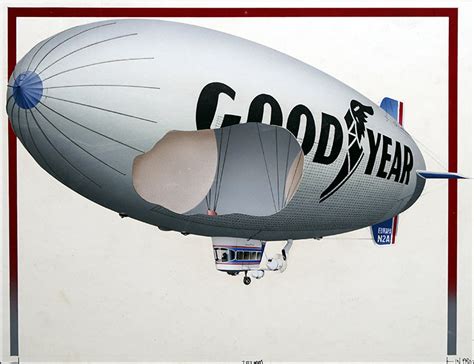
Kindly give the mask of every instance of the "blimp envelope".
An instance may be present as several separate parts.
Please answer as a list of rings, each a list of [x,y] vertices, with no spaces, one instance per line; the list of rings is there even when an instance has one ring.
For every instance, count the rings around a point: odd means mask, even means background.
[[[423,158],[414,140],[390,122],[377,122],[387,115],[372,101],[328,75],[294,58],[247,40],[212,30],[180,23],[151,20],[109,20],[69,29],[39,43],[19,61],[10,80],[7,107],[16,135],[42,167],[67,186],[84,196],[116,212],[168,229],[190,233],[238,237],[242,235],[269,240],[286,239],[290,230],[293,238],[317,237],[352,230],[384,220],[409,207],[423,191],[424,180],[408,173],[412,168],[424,169]],[[193,186],[176,182],[191,180],[192,171],[169,170],[162,164],[164,173],[160,173],[147,156],[159,163],[175,154],[179,159],[188,148],[170,150],[159,142],[171,131],[195,131],[214,128],[217,148],[217,167],[213,177],[211,160],[200,168],[194,163]],[[382,142],[371,152],[368,137],[399,145],[408,155],[397,164],[405,166],[403,182],[390,180],[388,157],[381,164]],[[357,144],[344,134],[347,115],[351,129],[357,127]],[[134,181],[134,162],[140,160],[145,168],[135,169],[141,177]],[[199,149],[197,142],[196,154],[207,153],[208,142]],[[181,224],[179,214],[186,214],[186,232]],[[172,178],[176,171],[175,186],[161,178]],[[369,156],[373,166],[364,174]],[[243,215],[237,220],[229,217],[233,212]],[[381,135],[397,135],[398,141]],[[152,169],[157,182],[150,181]],[[377,188],[358,188],[368,184]],[[299,150],[305,155],[300,163]],[[284,81],[275,76],[284,75]]]

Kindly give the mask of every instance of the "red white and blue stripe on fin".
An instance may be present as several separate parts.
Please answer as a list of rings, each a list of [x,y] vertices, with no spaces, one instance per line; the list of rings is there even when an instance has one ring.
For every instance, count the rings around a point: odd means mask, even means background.
[[[387,220],[371,226],[371,231],[372,237],[376,245],[390,245],[395,243],[398,221],[398,216],[395,216]],[[384,110],[402,126],[403,124],[403,102],[386,97],[382,101],[380,107]]]
[[[371,226],[371,231],[373,240],[376,245],[390,245],[395,244],[395,239],[397,230],[398,220],[398,216],[394,216],[394,217],[379,223]]]
[[[384,110],[391,116],[402,126],[403,124],[403,102],[389,98],[390,97],[385,97],[382,101],[380,105],[380,107]]]

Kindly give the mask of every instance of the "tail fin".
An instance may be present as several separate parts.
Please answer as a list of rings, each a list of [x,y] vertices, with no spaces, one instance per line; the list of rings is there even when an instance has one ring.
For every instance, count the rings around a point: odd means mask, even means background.
[[[417,170],[416,173],[421,177],[427,179],[465,179],[467,178],[457,173],[451,172],[438,172],[422,170]]]
[[[398,216],[395,216],[387,220],[371,226],[371,234],[376,245],[390,245],[395,243],[395,241],[398,225]],[[386,97],[382,101],[380,107],[384,110],[398,122],[401,127],[403,124],[403,102]],[[455,172],[434,172],[423,170],[417,170],[416,172],[418,176],[427,179],[464,179],[467,178]]]
[[[388,245],[395,244],[395,241],[398,223],[398,216],[394,216],[394,217],[379,223],[371,226],[371,231],[373,240],[376,245]]]
[[[398,122],[401,127],[403,124],[403,102],[389,98],[390,97],[385,97],[382,101],[380,105],[380,107],[384,110]]]
[[[376,245],[390,245],[395,243],[396,234],[398,225],[398,216],[395,216],[387,220],[371,226],[371,231],[372,237]],[[403,102],[386,97],[382,101],[380,107],[384,110],[398,122],[401,127],[403,124]]]

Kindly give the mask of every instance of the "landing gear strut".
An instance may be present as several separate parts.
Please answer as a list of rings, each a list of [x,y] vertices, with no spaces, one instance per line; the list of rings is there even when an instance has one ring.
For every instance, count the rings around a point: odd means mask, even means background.
[[[245,271],[245,275],[243,279],[243,283],[246,285],[249,285],[251,282],[251,278],[247,276],[247,271]]]
[[[292,246],[293,242],[293,240],[292,239],[288,239],[286,244],[282,250],[283,259],[286,261],[290,250]]]

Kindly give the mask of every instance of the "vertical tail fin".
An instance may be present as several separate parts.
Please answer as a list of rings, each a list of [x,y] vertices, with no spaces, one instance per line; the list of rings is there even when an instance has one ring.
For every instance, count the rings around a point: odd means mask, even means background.
[[[375,244],[380,245],[390,245],[395,243],[396,236],[398,224],[398,215],[387,220],[371,226],[371,233]],[[384,110],[398,122],[401,127],[403,124],[403,102],[386,97],[382,101],[380,107]]]
[[[396,236],[398,221],[398,216],[394,216],[394,217],[379,223],[371,226],[372,237],[376,245],[388,245],[395,244],[395,240]]]
[[[382,101],[380,107],[384,110],[398,122],[401,127],[403,124],[403,102],[389,98],[390,97],[385,97]]]

